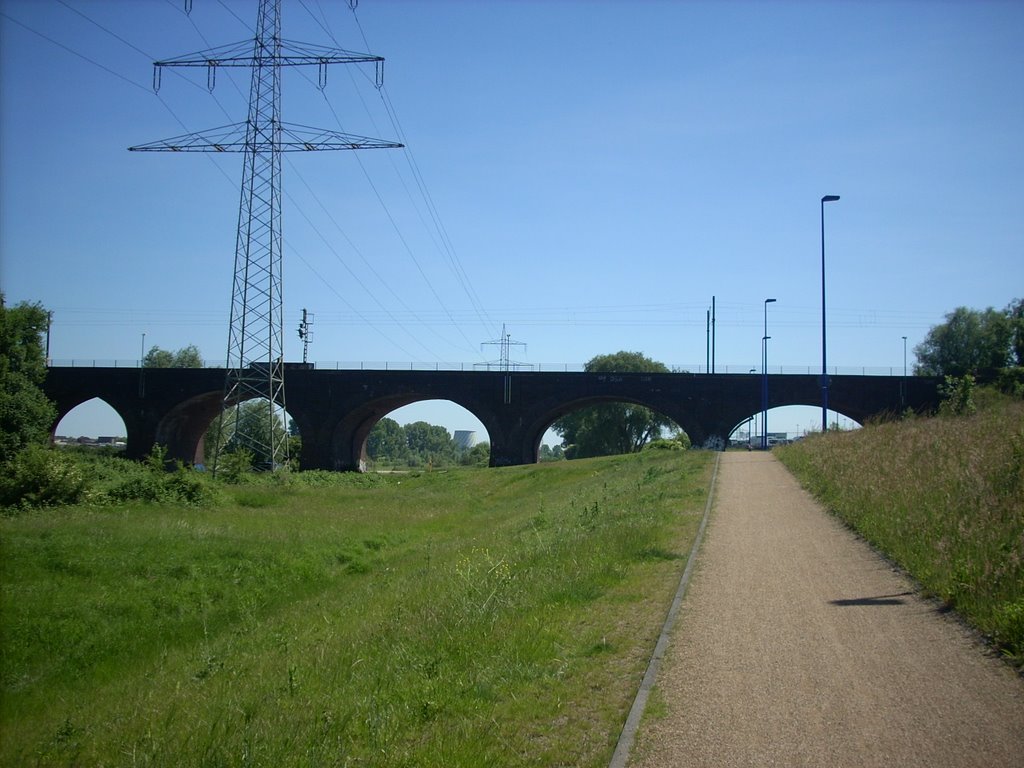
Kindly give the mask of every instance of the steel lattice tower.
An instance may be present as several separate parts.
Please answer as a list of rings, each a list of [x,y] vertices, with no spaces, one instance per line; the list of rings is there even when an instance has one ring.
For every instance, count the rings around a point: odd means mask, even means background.
[[[280,0],[260,0],[255,39],[154,63],[154,89],[159,90],[161,69],[166,66],[206,67],[209,88],[213,89],[217,67],[251,67],[248,121],[129,148],[133,151],[240,152],[244,155],[236,244],[225,383],[221,423],[223,430],[225,415],[233,409],[235,441],[252,451],[261,467],[275,468],[287,460],[287,435],[278,425],[285,406],[284,375],[281,198],[281,152],[402,147],[397,143],[282,123],[281,118],[281,71],[283,66],[318,65],[320,87],[325,86],[327,65],[337,63],[375,62],[380,84],[383,57],[286,41],[281,38]],[[269,402],[264,430],[240,430],[238,403],[258,397]]]

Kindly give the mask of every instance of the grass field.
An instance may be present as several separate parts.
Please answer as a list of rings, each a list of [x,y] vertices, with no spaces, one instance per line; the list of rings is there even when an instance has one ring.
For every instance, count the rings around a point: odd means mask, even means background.
[[[0,765],[286,766],[606,766],[658,633],[704,509],[713,453],[651,451],[636,455],[493,470],[469,469],[407,475],[323,476],[229,487],[214,507],[136,504],[52,509],[0,518]]]
[[[863,536],[909,572],[927,592],[942,599],[989,638],[1019,665],[1024,666],[1024,403],[989,395],[976,414],[965,416],[949,416],[870,425],[859,431],[819,435],[775,451],[813,494]]]

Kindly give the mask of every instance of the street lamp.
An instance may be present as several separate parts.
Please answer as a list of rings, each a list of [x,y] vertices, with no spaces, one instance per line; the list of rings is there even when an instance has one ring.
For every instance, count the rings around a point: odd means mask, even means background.
[[[752,413],[752,417],[748,417],[748,449],[749,451],[752,447],[753,430],[751,426],[754,420],[754,416]],[[747,372],[750,374],[755,374],[757,369],[752,368]]]
[[[828,392],[829,384],[827,375],[826,336],[826,305],[825,282],[825,241],[824,208],[825,203],[837,201],[841,198],[837,195],[826,195],[821,198],[821,280],[822,306],[822,375],[821,379],[822,401],[822,431],[827,433]]]
[[[767,421],[768,399],[767,360],[767,342],[770,338],[767,334],[767,307],[768,303],[773,303],[778,300],[774,298],[768,298],[764,300],[764,334],[762,340],[762,429],[761,446],[762,450],[767,449]]]

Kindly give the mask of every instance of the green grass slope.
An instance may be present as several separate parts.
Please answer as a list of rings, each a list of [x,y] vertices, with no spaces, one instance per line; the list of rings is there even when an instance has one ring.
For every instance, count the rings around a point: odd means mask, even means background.
[[[985,405],[972,415],[914,419],[865,426],[862,430],[818,435],[776,451],[779,457],[814,495],[864,537],[910,573],[928,593],[940,597],[1020,665],[1024,660],[1024,403],[990,396]]]
[[[541,766],[607,764],[685,563],[706,500],[713,454],[654,451],[636,455],[525,467],[382,476],[326,476],[226,487],[214,507],[138,503],[58,508],[0,518],[0,765]]]

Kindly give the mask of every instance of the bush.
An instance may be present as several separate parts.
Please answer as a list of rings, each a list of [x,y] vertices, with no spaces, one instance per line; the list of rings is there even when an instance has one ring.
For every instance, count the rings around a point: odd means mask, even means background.
[[[995,386],[1002,392],[1013,397],[1024,399],[1024,367],[1019,366],[1015,367],[1009,367],[1001,370],[997,376],[995,382]]]
[[[27,446],[3,467],[3,475],[0,479],[0,505],[8,507],[38,507],[74,504],[84,499],[88,489],[88,478],[73,458],[53,449],[36,446]]]
[[[216,471],[218,478],[227,483],[232,484],[240,483],[246,476],[252,474],[254,454],[246,448],[237,448],[234,450],[223,452],[218,458]]]
[[[165,457],[166,449],[155,445],[144,465],[108,490],[107,495],[110,499],[120,502],[135,500],[153,503],[179,503],[196,506],[212,502],[216,499],[216,493],[196,470],[185,468],[179,461],[173,471],[167,471]]]
[[[939,410],[940,415],[969,415],[975,412],[976,406],[974,399],[975,379],[972,375],[968,374],[961,377],[946,376],[943,384],[938,388],[942,399]]]
[[[656,439],[647,443],[643,448],[644,451],[653,450],[662,450],[679,451],[684,450],[684,446],[680,441],[671,439]]]

